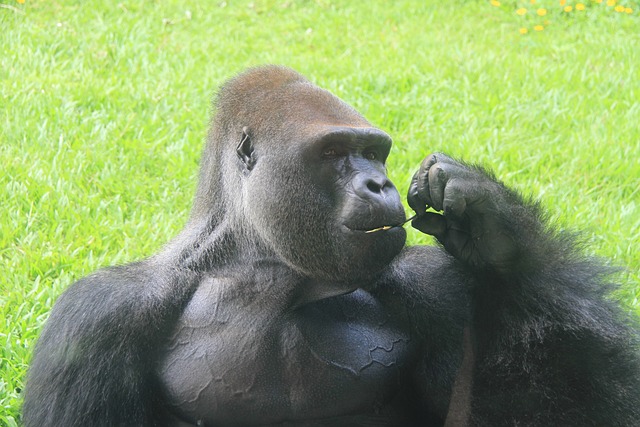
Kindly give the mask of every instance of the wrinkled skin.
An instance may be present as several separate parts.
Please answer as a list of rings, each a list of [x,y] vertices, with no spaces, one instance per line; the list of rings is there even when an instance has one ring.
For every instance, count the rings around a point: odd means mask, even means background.
[[[202,160],[199,184],[189,224],[160,253],[138,263],[101,270],[73,284],[56,303],[39,340],[29,372],[24,408],[24,426],[414,426],[635,425],[640,417],[640,369],[637,327],[607,295],[609,270],[593,259],[583,257],[570,239],[549,229],[537,204],[528,202],[483,170],[438,153],[426,157],[411,181],[407,202],[417,215],[411,226],[438,239],[442,247],[405,247],[404,212],[397,190],[387,176],[385,165],[392,139],[337,98],[293,71],[282,67],[262,67],[245,72],[223,85],[216,102],[216,112]]]

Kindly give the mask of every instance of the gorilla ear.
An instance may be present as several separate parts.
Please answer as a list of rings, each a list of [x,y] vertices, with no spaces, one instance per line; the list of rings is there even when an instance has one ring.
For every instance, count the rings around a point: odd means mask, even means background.
[[[236,150],[238,156],[245,166],[248,171],[252,170],[256,162],[254,152],[253,145],[251,139],[248,134],[248,128],[244,126],[241,141]]]

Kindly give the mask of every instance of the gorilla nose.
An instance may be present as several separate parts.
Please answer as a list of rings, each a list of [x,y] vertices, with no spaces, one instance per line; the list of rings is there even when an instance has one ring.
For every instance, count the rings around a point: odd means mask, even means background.
[[[382,190],[387,184],[388,180],[384,179],[385,180],[377,180],[369,178],[366,183],[366,186],[369,191],[373,193],[380,193]]]
[[[364,198],[374,198],[385,197],[388,191],[395,188],[390,180],[384,175],[380,174],[379,176],[370,176],[372,175],[364,176],[362,175],[355,179],[354,185],[355,193]]]

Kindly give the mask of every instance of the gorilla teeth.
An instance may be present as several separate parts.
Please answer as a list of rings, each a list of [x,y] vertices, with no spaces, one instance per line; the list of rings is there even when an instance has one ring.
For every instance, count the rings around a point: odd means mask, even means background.
[[[366,230],[365,233],[371,233],[379,231],[383,231],[388,230],[395,227],[399,227],[416,218],[418,216],[416,215],[413,216],[400,223],[396,225],[387,225],[369,230]]]

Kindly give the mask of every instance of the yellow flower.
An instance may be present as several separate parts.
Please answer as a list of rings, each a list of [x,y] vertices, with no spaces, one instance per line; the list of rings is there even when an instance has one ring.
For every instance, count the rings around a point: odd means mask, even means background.
[[[617,12],[623,12],[625,11],[625,7],[620,5],[616,6],[614,10]]]
[[[575,10],[581,11],[585,10],[585,5],[581,3],[577,3],[575,7],[577,9]]]
[[[534,30],[537,31],[543,31],[544,29],[545,28],[541,25],[536,25],[535,27],[534,25]]]
[[[535,4],[536,2],[536,0],[530,0],[531,5],[532,4]]]
[[[496,7],[498,7],[502,4],[498,1],[496,0],[492,0],[490,1],[491,5],[492,5]]]
[[[570,6],[565,6],[564,11],[568,13],[569,11],[570,13],[573,9],[573,7],[569,5]]]
[[[516,13],[521,16],[525,15],[527,13],[527,9],[523,8],[521,8],[516,10]]]
[[[25,2],[25,0],[18,0],[16,1],[20,4],[24,4]]]
[[[540,16],[545,16],[547,14],[547,10],[543,8],[541,8],[536,11],[536,13]]]
[[[607,6],[615,6],[616,4],[616,0],[607,0]]]
[[[561,6],[565,6],[566,4],[566,0],[561,0],[559,1],[560,5]]]
[[[633,13],[633,9],[629,7],[627,7],[626,9],[625,7],[625,11],[628,15],[629,14]]]
[[[527,28],[520,28],[519,31],[520,34],[523,35],[527,34],[528,32]]]
[[[595,0],[596,3],[601,4],[603,0]]]

